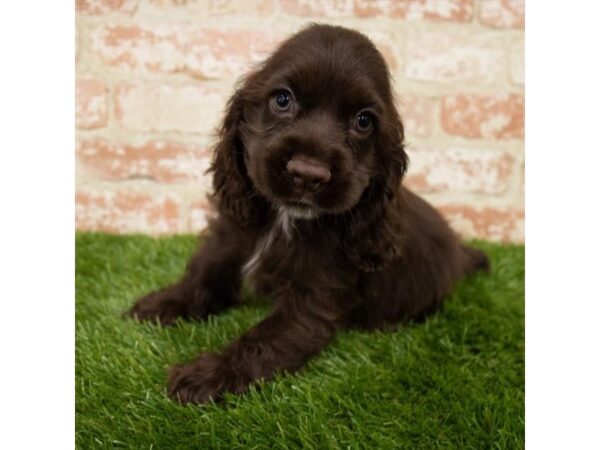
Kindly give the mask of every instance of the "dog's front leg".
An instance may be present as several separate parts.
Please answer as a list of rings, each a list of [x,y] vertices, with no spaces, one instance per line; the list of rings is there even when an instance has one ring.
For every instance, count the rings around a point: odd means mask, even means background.
[[[148,294],[137,301],[127,314],[140,320],[156,321],[166,325],[171,324],[179,317],[186,319],[202,319],[211,314],[217,314],[238,302],[242,279],[241,268],[252,248],[254,236],[250,235],[241,235],[234,225],[222,219],[212,223],[204,242],[190,260],[185,273],[178,283]]]
[[[292,372],[300,368],[310,357],[326,347],[333,337],[341,321],[342,311],[329,299],[309,298],[289,292],[281,295],[281,301],[277,302],[274,311],[269,316],[227,347],[222,353],[204,352],[194,362],[173,368],[169,378],[169,395],[183,403],[204,403],[212,399],[217,400],[226,392],[243,393],[253,381],[260,379],[266,380],[271,378],[278,372],[285,371]]]

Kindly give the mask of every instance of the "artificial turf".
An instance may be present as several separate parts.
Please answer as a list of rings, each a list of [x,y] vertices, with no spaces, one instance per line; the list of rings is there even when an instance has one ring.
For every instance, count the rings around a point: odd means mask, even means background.
[[[267,314],[269,306],[248,294],[248,303],[201,323],[182,323],[168,328],[121,319],[121,314],[139,296],[177,279],[196,244],[195,237],[181,236],[157,239],[140,236],[115,236],[99,234],[77,234],[76,243],[76,448],[219,449],[518,449],[524,447],[524,250],[523,246],[475,243],[490,255],[493,267],[491,273],[474,275],[461,283],[447,302],[443,310],[422,323],[404,325],[395,331],[375,332],[346,331],[339,334],[333,343],[296,375],[281,375],[240,397],[228,395],[223,403],[203,406],[181,406],[166,398],[166,371],[169,366],[192,359],[199,351],[219,349]]]

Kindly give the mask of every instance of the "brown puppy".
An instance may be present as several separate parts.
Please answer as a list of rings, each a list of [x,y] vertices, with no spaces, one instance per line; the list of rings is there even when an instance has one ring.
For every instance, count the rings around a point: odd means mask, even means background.
[[[485,254],[462,245],[438,213],[424,201],[400,186],[407,164],[402,123],[395,108],[386,63],[371,42],[363,34],[340,27],[313,25],[290,38],[255,72],[249,75],[229,102],[213,164],[216,217],[210,224],[207,236],[178,283],[140,299],[129,313],[139,319],[171,323],[178,317],[201,320],[211,314],[217,314],[239,302],[242,279],[245,275],[258,292],[266,294],[275,302],[272,313],[219,353],[204,352],[193,362],[173,369],[169,378],[169,394],[181,402],[200,403],[219,398],[226,392],[242,393],[254,380],[271,378],[279,371],[295,371],[330,342],[340,327],[359,326],[368,329],[421,317],[437,309],[459,278],[472,271],[489,267]]]

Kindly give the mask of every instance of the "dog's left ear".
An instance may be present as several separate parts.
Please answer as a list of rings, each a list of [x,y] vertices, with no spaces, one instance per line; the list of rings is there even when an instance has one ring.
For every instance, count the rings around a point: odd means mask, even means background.
[[[213,199],[219,212],[243,228],[254,225],[259,219],[260,213],[260,206],[255,194],[252,184],[247,174],[244,159],[244,148],[240,136],[240,129],[243,123],[244,107],[246,102],[243,88],[237,91],[229,101],[227,105],[225,116],[219,130],[219,141],[216,146],[214,159],[210,170],[214,173],[213,180],[213,186],[214,190]]]
[[[402,179],[408,167],[408,156],[405,151],[404,144],[404,126],[396,109],[392,107],[385,120],[380,121],[377,140],[377,145],[379,150],[382,178],[379,182],[384,186],[388,198],[392,199],[399,190]]]
[[[344,244],[347,256],[364,271],[370,272],[380,270],[401,253],[403,243],[406,215],[400,185],[408,164],[408,157],[404,148],[404,128],[397,111],[393,107],[385,119],[379,122],[377,141],[378,166],[375,174],[358,204],[350,214],[350,225]],[[390,207],[394,203],[394,207]]]

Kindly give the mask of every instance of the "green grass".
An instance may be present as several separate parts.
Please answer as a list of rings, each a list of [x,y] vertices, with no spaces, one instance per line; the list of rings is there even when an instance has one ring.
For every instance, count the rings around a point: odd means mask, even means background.
[[[121,319],[121,314],[138,296],[178,279],[197,240],[188,236],[159,239],[137,236],[120,237],[98,234],[77,235],[76,293],[76,446],[81,449],[102,448],[202,449],[206,448],[239,449],[516,449],[524,447],[524,247],[476,243],[491,256],[493,267],[491,274],[476,275],[463,282],[447,302],[445,309],[421,324],[410,324],[392,332],[344,332],[299,374],[281,376],[241,397],[227,396],[225,403],[182,407],[166,398],[166,370],[170,365],[192,359],[199,351],[219,349],[267,314],[268,306],[255,300],[202,323],[181,323],[171,329]]]

